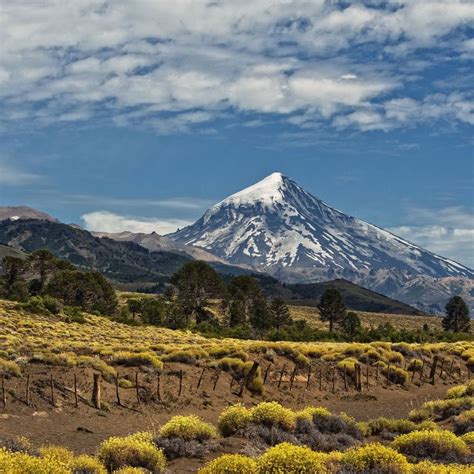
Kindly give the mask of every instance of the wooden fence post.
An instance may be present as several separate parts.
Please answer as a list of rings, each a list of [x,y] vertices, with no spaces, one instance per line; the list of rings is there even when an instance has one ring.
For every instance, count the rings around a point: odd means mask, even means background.
[[[354,364],[355,387],[357,391],[360,391],[361,389],[361,379],[360,364],[356,363],[357,364]]]
[[[26,385],[26,405],[29,406],[30,404],[30,374],[27,374]]]
[[[156,387],[156,396],[158,401],[161,401],[161,376],[160,372],[157,372]]]
[[[50,374],[50,389],[51,399],[51,403],[53,406],[54,408],[55,404],[55,400],[54,387],[54,383],[53,374]]]
[[[74,375],[74,382],[73,380],[74,386],[74,394],[75,404],[75,408],[78,408],[78,398],[77,381],[77,377],[75,373]]]
[[[286,363],[282,368],[281,370],[279,379],[278,384],[278,389],[280,388],[284,374],[285,374],[286,367]]]
[[[259,365],[257,362],[253,362],[253,364],[247,375],[244,379],[239,393],[239,397],[242,397],[244,392],[245,388],[249,388],[250,381],[253,380],[254,377],[257,372]]]
[[[297,374],[297,369],[298,371],[296,364],[290,378],[290,385],[289,390],[291,391],[293,387],[294,381]]]
[[[183,381],[183,371],[184,370],[180,369],[179,374],[179,384],[178,397],[180,397],[182,393]]]
[[[440,378],[443,378],[443,373],[445,361],[445,359],[444,357],[441,361],[440,369],[440,373],[439,374]]]
[[[141,402],[140,398],[139,385],[139,376],[137,371],[135,374],[135,382],[136,396],[138,404],[142,403]]]
[[[123,405],[121,403],[121,402],[119,390],[119,375],[117,372],[115,379],[115,388],[117,404],[119,406]]]
[[[213,390],[214,391],[215,391],[220,375],[220,370],[217,370],[214,381]]]
[[[266,383],[268,375],[269,375],[269,372],[272,365],[272,363],[269,363],[269,364],[266,369],[264,374],[263,383],[264,384]]]
[[[378,385],[379,381],[379,365],[376,365],[376,385]]]
[[[439,358],[436,354],[433,359],[433,361],[429,376],[430,380],[431,378],[431,382],[434,386],[435,383],[435,380],[436,370]]]
[[[369,380],[370,370],[368,363],[366,366],[366,388],[368,392],[370,384]]]
[[[312,372],[312,368],[310,364],[308,364],[308,371],[307,378],[306,389],[308,389],[310,385],[310,383]]]
[[[390,386],[391,385],[390,376],[390,371],[391,367],[390,364],[388,364],[387,369],[386,376],[386,380],[387,386]]]
[[[97,409],[100,409],[101,405],[101,401],[100,380],[100,373],[94,373],[93,376],[93,383],[92,402],[93,406]]]
[[[199,389],[202,382],[203,377],[206,369],[206,368],[205,366],[202,370],[202,371],[198,380],[197,387],[197,389]]]
[[[424,357],[422,360],[422,366],[420,370],[420,375],[419,380],[422,381],[424,380],[424,374],[425,362],[426,364]]]
[[[2,374],[2,381],[1,385],[2,391],[2,402],[3,408],[6,408],[7,400],[5,384],[5,376],[6,375]]]

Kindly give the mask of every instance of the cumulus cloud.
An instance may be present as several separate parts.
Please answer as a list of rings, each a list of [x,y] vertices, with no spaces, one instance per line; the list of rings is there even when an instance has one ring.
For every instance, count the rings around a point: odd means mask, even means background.
[[[410,210],[410,225],[395,226],[389,229],[393,233],[413,242],[438,254],[451,258],[456,261],[462,262],[474,269],[474,213],[462,207],[456,206],[443,208],[438,210],[428,209],[414,208]]]
[[[155,232],[162,235],[173,232],[178,229],[191,224],[188,220],[176,219],[143,218],[118,215],[107,211],[94,211],[96,212],[87,213],[81,216],[87,230],[92,231],[116,233],[118,232],[129,231],[137,233],[148,233]]]
[[[414,78],[407,71],[420,73],[434,61],[429,54],[425,61],[412,62],[411,54],[421,48],[447,49],[461,60],[472,50],[472,43],[459,32],[474,19],[474,3],[461,0],[428,0],[421,2],[394,0],[383,2],[361,1],[352,3],[317,1],[276,2],[269,0],[229,2],[207,2],[184,0],[117,0],[111,3],[100,0],[45,0],[41,2],[7,2],[2,8],[0,75],[0,121],[5,126],[22,120],[38,126],[95,119],[110,121],[120,126],[137,125],[150,127],[160,133],[183,133],[202,128],[209,130],[211,120],[241,112],[263,114],[301,114],[313,121],[321,117],[337,127],[355,127],[362,130],[387,129],[422,120],[438,120],[446,114],[452,119],[472,124],[472,100],[458,91],[458,95],[424,99],[393,96]],[[405,105],[391,100],[408,100]]]

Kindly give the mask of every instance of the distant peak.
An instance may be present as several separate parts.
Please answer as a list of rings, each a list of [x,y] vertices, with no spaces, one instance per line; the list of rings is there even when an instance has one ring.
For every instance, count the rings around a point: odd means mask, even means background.
[[[283,198],[283,189],[285,186],[285,182],[289,180],[281,172],[274,172],[256,183],[230,196],[216,205],[218,207],[223,204],[227,204],[231,203],[236,204],[252,203],[257,201],[269,203]]]

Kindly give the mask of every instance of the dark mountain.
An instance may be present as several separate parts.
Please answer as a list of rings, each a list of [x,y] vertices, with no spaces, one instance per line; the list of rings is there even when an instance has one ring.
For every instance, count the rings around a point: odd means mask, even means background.
[[[45,220],[53,222],[59,222],[57,219],[44,212],[25,206],[11,206],[1,207],[0,205],[0,220],[11,219],[11,220],[26,219],[32,219]]]
[[[347,307],[352,310],[359,311],[387,313],[391,314],[420,315],[425,313],[407,304],[385,296],[352,283],[346,280],[340,279],[317,283],[303,284],[283,284],[276,279],[270,276],[260,274],[258,275],[253,275],[259,282],[265,294],[269,297],[283,297],[289,304],[307,306],[316,306],[319,302],[321,296],[327,288],[334,288],[341,292]]]

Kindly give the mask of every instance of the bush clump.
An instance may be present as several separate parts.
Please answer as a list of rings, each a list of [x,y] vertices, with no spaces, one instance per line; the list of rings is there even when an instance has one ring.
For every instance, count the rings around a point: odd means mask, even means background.
[[[186,440],[191,440],[204,441],[218,436],[216,429],[210,424],[203,421],[198,417],[194,415],[187,416],[174,416],[164,425],[160,428],[159,435],[163,438],[180,438]]]
[[[394,474],[403,474],[410,471],[408,462],[404,456],[393,449],[377,443],[364,445],[360,447],[352,448],[343,453],[338,463],[344,472],[359,473]]]
[[[282,473],[289,474],[310,474],[327,472],[325,465],[327,457],[324,453],[318,453],[306,447],[297,446],[287,443],[282,443],[271,448],[258,458],[257,462],[259,474],[278,474]]]
[[[211,461],[203,468],[199,470],[198,474],[257,474],[257,462],[249,457],[237,454],[225,454]]]
[[[251,422],[258,424],[262,424],[268,426],[278,426],[289,431],[295,430],[296,424],[296,418],[295,414],[292,410],[285,408],[277,402],[273,401],[274,402],[264,402],[260,403],[251,409]]]
[[[461,435],[470,432],[474,432],[474,409],[470,409],[463,412],[454,418],[454,430],[456,434]]]
[[[72,474],[108,474],[105,468],[102,464],[97,458],[87,455],[79,455],[72,461],[71,466]]]
[[[150,433],[137,433],[126,437],[113,437],[106,440],[99,445],[98,456],[99,460],[104,464],[109,471],[114,471],[124,467],[135,467],[147,469],[153,473],[158,474],[164,472],[166,465],[166,460],[163,452],[154,445]]]
[[[248,426],[252,419],[251,411],[241,404],[236,404],[230,406],[222,412],[219,418],[218,423],[218,428],[222,436],[226,437],[231,436],[240,430]]]
[[[457,461],[463,461],[466,456],[469,455],[469,449],[464,441],[453,433],[445,430],[433,431],[416,431],[397,437],[392,443],[392,447],[398,451],[408,456],[411,456],[418,460],[425,459],[456,462]]]

